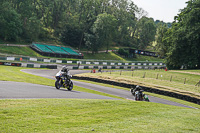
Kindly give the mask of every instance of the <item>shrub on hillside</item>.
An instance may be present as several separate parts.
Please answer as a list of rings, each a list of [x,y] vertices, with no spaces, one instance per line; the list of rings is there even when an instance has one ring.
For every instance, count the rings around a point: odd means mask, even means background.
[[[118,54],[123,56],[128,57],[129,53],[125,50],[122,48],[121,47],[118,51]]]

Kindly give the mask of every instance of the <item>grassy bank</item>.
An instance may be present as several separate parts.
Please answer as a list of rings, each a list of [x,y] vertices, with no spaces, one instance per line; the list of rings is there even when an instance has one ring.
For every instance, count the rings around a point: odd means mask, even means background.
[[[105,60],[117,60],[124,61],[126,60],[121,57],[117,55],[112,52],[107,52],[109,53],[103,52],[105,53],[98,53],[94,54],[90,53],[84,53],[84,59],[90,59]]]
[[[42,56],[36,52],[34,51],[29,47],[25,47],[11,46],[0,46],[0,53],[8,54],[21,55],[28,56],[32,57],[30,56],[35,57],[44,57]]]
[[[97,132],[116,132],[114,133],[129,132],[199,132],[200,129],[199,124],[200,118],[199,116],[200,112],[199,110],[184,108],[153,103],[141,102],[136,102],[125,100],[118,101],[110,100],[95,100],[61,99],[35,99],[31,100],[0,100],[0,131],[3,132],[62,132],[76,133],[79,132],[83,133],[87,133],[92,131]]]

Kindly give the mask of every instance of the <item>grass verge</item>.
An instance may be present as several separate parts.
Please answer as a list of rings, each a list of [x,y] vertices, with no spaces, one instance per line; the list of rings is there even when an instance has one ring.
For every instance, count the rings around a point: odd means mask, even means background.
[[[113,132],[117,133],[126,132],[199,132],[200,128],[199,126],[200,116],[199,118],[200,111],[198,110],[178,107],[160,104],[145,102],[137,102],[125,100],[90,100],[68,99],[34,99],[30,100],[0,100],[0,132],[16,132],[14,133],[22,132],[61,132],[78,133],[76,132],[86,133],[94,131],[95,132]]]

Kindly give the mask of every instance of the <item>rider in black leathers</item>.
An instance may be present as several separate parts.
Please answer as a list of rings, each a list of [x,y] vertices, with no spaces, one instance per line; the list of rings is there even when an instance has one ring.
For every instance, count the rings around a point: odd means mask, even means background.
[[[70,76],[69,69],[65,66],[63,66],[61,70],[61,71],[63,75],[64,76],[65,76],[67,80],[66,81],[66,82],[70,80]]]
[[[142,89],[138,84],[135,88],[134,90],[133,88],[132,94],[135,95],[135,92],[138,91],[142,91]]]

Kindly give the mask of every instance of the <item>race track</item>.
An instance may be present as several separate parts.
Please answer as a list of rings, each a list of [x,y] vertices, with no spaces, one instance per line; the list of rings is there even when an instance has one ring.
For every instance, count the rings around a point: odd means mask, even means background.
[[[0,81],[0,99],[22,99],[43,98],[68,98],[89,99],[113,99],[117,100],[117,99],[100,95],[82,92],[76,91],[74,88],[71,92],[65,89],[61,89],[57,90],[55,87],[26,83],[6,81]],[[130,92],[129,90],[123,90],[114,88],[106,87],[94,84],[72,80],[75,86],[78,86],[105,93],[118,96],[127,99],[134,100],[134,98]],[[23,72],[28,73],[35,75],[36,75],[51,79],[56,79],[54,78],[55,74],[60,70],[58,69],[48,70],[36,69],[24,69]],[[190,108],[194,108],[192,107],[188,106],[174,102],[159,98],[151,96],[149,96],[150,101],[152,102],[165,104],[184,107]],[[88,70],[69,70],[72,75],[80,73],[82,73],[91,72]]]
[[[4,81],[0,81],[0,99],[25,99],[44,98],[67,98],[90,99],[115,99],[109,97],[98,95],[84,92],[80,92],[75,90],[69,91],[66,89],[58,89],[60,90],[55,89],[55,87],[40,85],[35,84],[18,82]]]
[[[130,92],[131,91],[122,90],[114,88],[106,87],[94,84],[87,83],[73,80],[74,85],[98,91],[105,93],[112,94],[110,95],[115,95],[121,97],[132,100],[134,100],[134,98]],[[40,76],[45,77],[50,79],[54,79],[55,74],[60,70],[56,69],[52,70],[48,70],[30,69],[25,69],[21,71]],[[150,101],[152,102],[165,104],[177,106],[190,108],[194,108],[189,106],[188,106],[174,102],[159,98],[151,96],[149,96]],[[70,70],[70,72],[72,75],[80,73],[82,73],[91,72],[88,70]],[[89,95],[88,98],[89,100]]]

